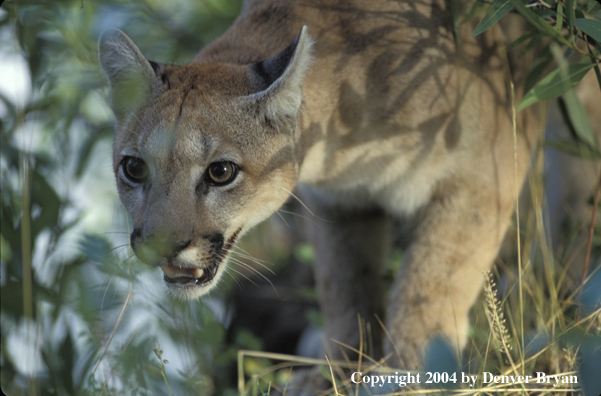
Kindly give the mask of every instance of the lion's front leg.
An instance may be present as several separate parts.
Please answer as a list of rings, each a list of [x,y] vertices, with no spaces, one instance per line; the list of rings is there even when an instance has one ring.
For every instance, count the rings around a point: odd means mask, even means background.
[[[357,359],[358,355],[344,345],[357,349],[362,345],[363,352],[376,359],[381,357],[383,329],[380,321],[384,321],[384,292],[381,280],[383,267],[388,257],[390,238],[390,220],[381,210],[356,211],[330,206],[314,198],[308,200],[315,216],[307,214],[307,223],[311,241],[315,250],[315,273],[318,296],[326,327],[325,336],[325,351],[331,360]],[[358,328],[360,320],[362,329]]]
[[[507,227],[512,207],[508,196],[502,198],[506,204],[496,205],[502,201],[484,189],[473,191],[465,188],[434,200],[423,210],[423,214],[394,285],[391,301],[387,328],[392,338],[386,342],[386,350],[395,356],[388,364],[405,369],[423,368],[425,354],[430,341],[440,337],[444,339],[459,355],[467,340],[468,328],[468,313],[480,292],[483,282],[483,271],[490,267],[497,253]]]

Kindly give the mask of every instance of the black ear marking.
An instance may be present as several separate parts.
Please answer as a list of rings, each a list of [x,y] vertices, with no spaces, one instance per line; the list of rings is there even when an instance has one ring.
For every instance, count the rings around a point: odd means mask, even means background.
[[[295,54],[301,34],[300,32],[291,43],[281,51],[273,57],[267,60],[254,63],[252,69],[256,76],[261,79],[261,91],[272,85],[278,78],[282,76],[290,64]]]
[[[166,64],[164,64],[149,60],[150,65],[156,77],[157,81],[160,81],[161,84],[166,85],[168,90],[171,89],[171,83],[169,79],[169,76],[165,69],[166,69]]]
[[[288,131],[292,126],[302,103],[302,85],[305,74],[311,62],[312,57],[311,53],[312,41],[307,31],[307,27],[303,26],[298,36],[293,40],[281,51],[270,59],[255,63],[250,66],[250,71],[254,77],[257,92],[242,99],[248,101],[250,108],[262,119],[269,120],[265,122],[278,130],[285,126]]]
[[[152,69],[157,76],[160,75],[160,74],[164,68],[164,65],[154,61],[149,60],[148,62],[149,62]]]

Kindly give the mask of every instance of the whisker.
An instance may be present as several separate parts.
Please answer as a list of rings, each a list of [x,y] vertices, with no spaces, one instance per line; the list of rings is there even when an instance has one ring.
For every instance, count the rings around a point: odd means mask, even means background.
[[[276,213],[282,220],[286,225],[289,229],[290,227],[290,225],[289,225],[281,214],[279,210],[277,210]]]
[[[231,267],[228,269],[238,274],[246,279],[254,285],[258,287],[260,286],[256,283],[246,275],[240,271],[237,270]]]
[[[259,262],[265,264],[269,265],[271,263],[270,262],[256,258],[253,256],[247,251],[241,247],[239,246],[234,246],[234,247],[231,251],[231,252],[241,256],[244,257],[251,259],[256,262],[259,263]]]
[[[287,192],[301,204],[311,215],[319,219],[325,221],[329,221],[322,218],[321,218],[312,212],[304,202],[291,191],[290,191],[285,188],[280,186],[280,188]]]
[[[275,272],[265,264],[270,264],[266,262],[261,262],[261,260],[260,260],[248,255],[241,254],[238,252],[232,252],[232,254],[235,253],[239,255],[243,258],[245,258],[261,267],[262,268],[274,275],[275,275]],[[230,257],[239,261],[241,261],[239,259],[231,256]],[[249,264],[244,263],[247,265]]]
[[[130,275],[133,279],[133,271],[131,266],[132,262],[130,261],[134,260],[135,263],[142,263],[137,257],[134,252],[130,252],[128,249],[128,253],[125,259],[123,260],[128,264],[129,272],[130,270]]]
[[[258,270],[247,263],[236,258],[232,257],[230,257],[231,262],[240,266],[246,268],[252,272],[265,279],[266,280],[268,280],[264,274],[263,274]]]
[[[114,275],[112,276],[111,276],[109,281],[105,288],[101,302],[100,312],[103,312],[104,301],[107,293],[115,277],[115,275]]]
[[[312,219],[307,216],[305,216],[301,214],[290,211],[279,209],[278,212],[280,212],[288,214],[299,217],[305,220],[310,222],[316,226],[321,230],[324,231],[324,230],[319,223]],[[321,220],[328,222],[330,222],[328,220],[320,219]]]
[[[276,294],[276,295],[280,296],[279,295],[275,287],[270,279],[264,274],[259,271],[248,264],[235,258],[231,257],[230,256],[230,261],[232,265],[237,265],[241,267],[245,268],[249,270],[253,273],[257,275],[267,282],[268,282]],[[248,277],[241,273],[237,271],[235,272],[239,273],[246,278],[250,280]],[[254,284],[258,287],[259,287],[255,282],[251,281]]]
[[[101,232],[100,234],[104,235],[111,234],[129,234],[129,232],[123,231],[109,231],[105,232]]]
[[[237,258],[233,257],[230,256],[231,260],[237,260],[235,261],[242,264],[255,272],[260,273],[258,274],[264,275],[259,271],[247,263]],[[246,259],[248,259],[255,264],[259,266],[270,273],[270,274],[275,275],[275,272],[270,268],[263,264],[259,262],[254,261],[248,258]]]
[[[129,244],[122,244],[124,245],[119,245],[114,247],[109,250],[109,252],[112,252],[118,249],[122,249],[128,247]]]
[[[301,214],[295,212],[282,209],[279,209],[278,211],[283,213],[288,214],[299,217],[305,219],[309,220],[309,218],[308,217]]]
[[[222,255],[218,255],[218,257],[222,260],[226,260],[226,259],[233,264],[239,265],[240,266],[246,268],[252,272],[258,274],[259,276],[264,275],[259,272],[261,271],[259,271],[248,264],[242,261],[237,258],[231,256],[227,257],[226,257]]]
[[[256,258],[252,256],[245,254],[241,252],[237,252],[233,251],[234,252],[231,252],[236,258],[241,259],[245,259],[249,261],[257,264],[261,266],[267,270],[271,272],[270,268],[268,266],[271,264],[267,262]]]
[[[230,276],[236,283],[241,290],[243,288],[241,283],[240,282],[230,271],[232,271],[232,268],[227,266],[224,268],[224,272]]]

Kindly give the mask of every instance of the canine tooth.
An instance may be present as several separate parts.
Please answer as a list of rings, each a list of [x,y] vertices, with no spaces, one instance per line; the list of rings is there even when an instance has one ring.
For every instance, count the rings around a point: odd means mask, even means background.
[[[202,277],[204,273],[204,270],[199,268],[195,268],[193,272],[193,277],[198,279]]]
[[[165,274],[166,275],[171,278],[176,276],[177,275],[176,271],[170,266],[168,265],[166,266],[162,266],[160,267],[161,269]]]

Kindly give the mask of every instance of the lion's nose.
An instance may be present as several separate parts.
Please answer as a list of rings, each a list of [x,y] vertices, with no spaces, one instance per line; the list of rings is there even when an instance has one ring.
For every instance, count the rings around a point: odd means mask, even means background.
[[[191,240],[182,239],[172,235],[154,234],[143,236],[140,230],[134,230],[131,235],[131,244],[138,258],[144,262],[151,264],[159,260],[164,259],[171,260],[176,256],[184,249],[190,245]]]
[[[147,244],[151,249],[155,251],[158,256],[166,258],[171,258],[175,257],[178,253],[187,247],[190,243],[190,241],[174,240],[151,237],[148,240]]]

